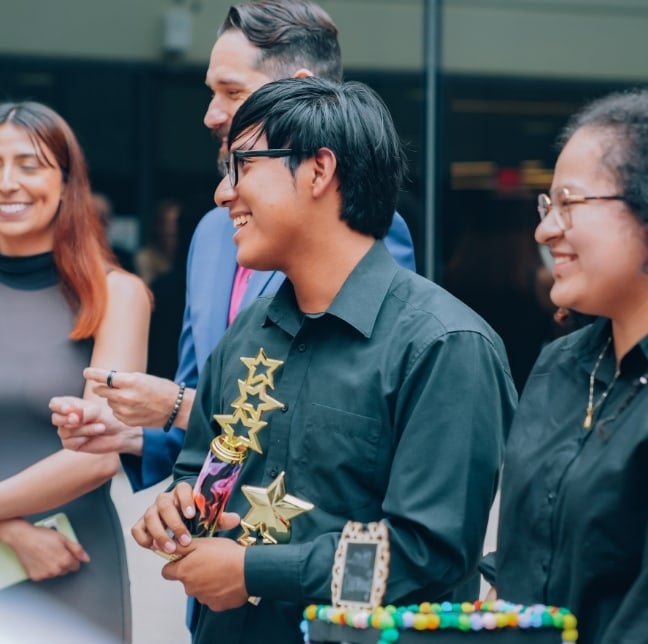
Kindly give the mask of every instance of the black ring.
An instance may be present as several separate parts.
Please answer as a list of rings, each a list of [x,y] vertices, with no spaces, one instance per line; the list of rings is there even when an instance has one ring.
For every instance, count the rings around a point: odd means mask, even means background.
[[[113,382],[112,384],[113,377],[116,372],[115,370],[110,370],[108,374],[106,379],[106,383],[108,387],[113,388]]]

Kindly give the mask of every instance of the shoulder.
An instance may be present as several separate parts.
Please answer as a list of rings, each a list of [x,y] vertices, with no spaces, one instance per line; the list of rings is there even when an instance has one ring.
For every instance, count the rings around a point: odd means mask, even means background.
[[[199,221],[193,233],[190,246],[189,255],[191,259],[197,254],[201,256],[205,254],[211,257],[219,254],[220,246],[227,244],[235,245],[232,239],[233,229],[231,221],[229,217],[229,209],[217,207],[207,212]]]
[[[449,359],[455,364],[465,367],[484,361],[494,362],[506,374],[511,373],[502,339],[478,314],[443,288],[431,281],[408,270],[399,268],[384,301],[376,326],[376,338],[386,343],[395,361],[400,352],[417,361],[433,358],[434,360]]]
[[[457,332],[475,332],[490,338],[496,335],[490,326],[473,310],[464,303],[442,287],[428,279],[405,269],[400,268],[395,277],[390,290],[389,296],[397,306],[402,307],[404,316],[420,321],[426,320],[426,326],[433,334],[444,335]]]
[[[591,350],[591,345],[597,334],[595,326],[591,324],[581,329],[572,332],[556,339],[545,345],[542,349],[534,366],[532,373],[534,376],[550,370],[559,362],[566,360],[577,360]]]
[[[231,221],[229,217],[229,209],[218,207],[209,211],[202,217],[197,225],[193,235],[194,241],[209,237],[215,233],[220,233],[225,230],[229,229],[233,230]]]
[[[139,300],[150,302],[150,296],[149,291],[143,280],[139,277],[131,273],[121,270],[113,270],[108,273],[107,278],[108,295],[110,300],[117,300],[125,302],[133,302]]]

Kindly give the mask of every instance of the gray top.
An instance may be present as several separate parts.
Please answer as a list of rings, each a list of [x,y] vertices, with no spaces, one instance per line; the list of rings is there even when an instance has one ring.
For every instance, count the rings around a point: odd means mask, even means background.
[[[0,456],[0,479],[12,476],[37,461],[62,448],[56,430],[51,423],[48,402],[55,395],[82,396],[84,385],[82,369],[89,364],[93,344],[91,340],[73,342],[67,338],[73,324],[74,315],[57,282],[51,253],[28,258],[11,258],[0,256],[0,356],[0,410],[2,441]],[[51,623],[54,614],[79,614],[79,624],[66,619],[72,637],[79,637],[79,627],[84,629],[89,641],[131,642],[131,617],[128,573],[121,526],[110,496],[110,481],[97,489],[59,508],[25,518],[35,520],[61,511],[67,515],[79,540],[92,559],[76,573],[38,583],[27,581],[0,591],[0,606],[23,611],[28,602],[38,607],[23,624],[22,641],[31,642],[43,629],[43,622]],[[61,632],[59,623],[55,629],[61,641],[74,641]],[[41,609],[51,604],[50,612]]]

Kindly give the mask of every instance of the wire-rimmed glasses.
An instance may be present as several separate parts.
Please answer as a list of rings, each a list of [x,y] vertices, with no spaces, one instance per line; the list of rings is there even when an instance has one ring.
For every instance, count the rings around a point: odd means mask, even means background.
[[[556,222],[562,231],[565,231],[572,227],[572,222],[570,206],[579,203],[584,203],[591,200],[620,200],[625,201],[625,195],[585,195],[571,194],[567,188],[563,188],[550,196],[544,193],[538,195],[537,204],[537,209],[539,214],[540,220],[544,220],[551,211]]]

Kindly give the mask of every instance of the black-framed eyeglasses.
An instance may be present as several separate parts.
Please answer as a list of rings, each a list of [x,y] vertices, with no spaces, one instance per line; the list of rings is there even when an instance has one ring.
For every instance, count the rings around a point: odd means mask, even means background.
[[[571,194],[567,188],[563,188],[550,197],[547,193],[538,195],[537,204],[537,209],[539,214],[540,220],[544,220],[551,211],[555,221],[561,230],[565,231],[571,228],[572,224],[570,205],[596,200],[618,200],[625,201],[626,197],[622,195],[585,195]]]
[[[229,154],[229,156],[225,163],[229,180],[232,187],[236,186],[238,182],[238,170],[239,160],[249,158],[257,158],[261,157],[274,158],[286,157],[301,153],[297,150],[285,148],[279,148],[277,149],[251,150],[243,149],[232,150]]]

